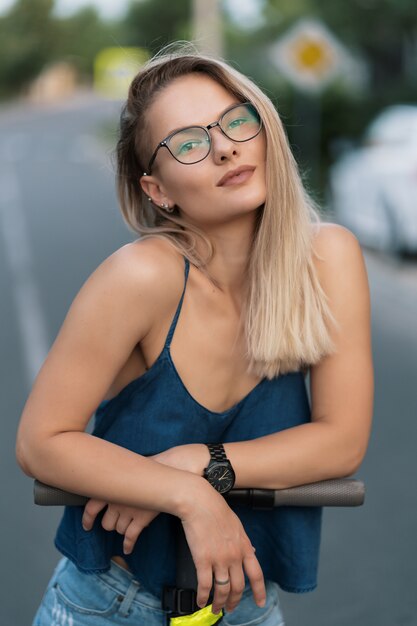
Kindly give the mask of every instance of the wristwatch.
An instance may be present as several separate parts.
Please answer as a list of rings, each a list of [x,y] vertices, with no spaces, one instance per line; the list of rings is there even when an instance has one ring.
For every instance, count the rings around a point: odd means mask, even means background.
[[[203,475],[208,481],[219,493],[224,494],[228,492],[233,488],[235,481],[235,474],[231,464],[226,455],[223,444],[206,444],[210,452],[211,459],[208,466],[204,470]]]

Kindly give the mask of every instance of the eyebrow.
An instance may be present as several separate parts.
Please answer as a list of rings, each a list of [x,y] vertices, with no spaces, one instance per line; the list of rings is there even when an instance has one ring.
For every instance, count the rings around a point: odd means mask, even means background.
[[[189,129],[198,127],[201,128],[207,128],[207,126],[214,122],[210,122],[208,125],[200,124],[188,124],[187,126],[183,126],[176,128],[165,135],[165,138],[160,141],[158,145],[166,138],[169,137],[177,132],[182,131]],[[242,101],[238,101],[231,104],[225,108],[223,110],[217,117],[216,121],[220,119],[228,110],[235,106],[241,104],[245,103]]]

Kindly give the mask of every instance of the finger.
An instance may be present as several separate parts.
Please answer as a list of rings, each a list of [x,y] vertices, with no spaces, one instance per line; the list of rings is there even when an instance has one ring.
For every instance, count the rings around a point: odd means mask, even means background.
[[[229,569],[229,573],[231,582],[231,586],[229,596],[226,603],[225,608],[230,612],[234,610],[239,603],[241,599],[245,586],[245,581],[244,574],[241,564],[237,565],[232,565]]]
[[[102,519],[101,526],[106,530],[110,531],[116,529],[117,522],[119,517],[119,512],[116,508],[109,506]]]
[[[85,506],[82,518],[82,525],[85,530],[89,530],[91,529],[98,514],[101,510],[107,506],[106,502],[94,499],[90,499]]]
[[[117,520],[115,530],[120,534],[125,535],[126,531],[133,519],[131,515],[128,516],[124,515],[120,515],[118,519]]]
[[[198,583],[197,588],[197,603],[200,608],[204,608],[207,604],[213,581],[212,576],[212,571],[211,564],[207,561],[197,561],[195,563]]]
[[[154,511],[143,510],[140,515],[136,515],[134,519],[131,520],[130,524],[126,527],[124,543],[123,544],[123,550],[126,555],[132,552],[135,544],[140,534],[146,526],[148,526],[150,523],[159,513]]]
[[[252,590],[256,604],[261,607],[265,606],[266,598],[266,593],[264,577],[260,564],[253,551],[251,546],[250,552],[243,560],[244,568],[247,574]]]
[[[134,527],[141,531],[159,514],[154,511],[143,510],[137,509],[128,509],[124,514],[122,513],[119,518],[117,522],[116,530],[121,534],[125,534],[130,524],[134,524]]]
[[[123,543],[123,551],[125,554],[129,554],[132,552],[138,538],[144,527],[136,520],[132,520],[132,521],[127,528],[125,532],[125,535]]]
[[[214,593],[212,607],[212,613],[217,614],[220,610],[225,605],[230,593],[231,587],[230,577],[229,574],[229,570],[222,568],[224,569],[216,569],[213,578],[213,583]]]

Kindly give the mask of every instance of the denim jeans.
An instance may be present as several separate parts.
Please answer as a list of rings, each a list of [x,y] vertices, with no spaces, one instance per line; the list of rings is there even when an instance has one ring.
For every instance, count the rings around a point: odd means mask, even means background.
[[[32,626],[162,626],[167,625],[167,614],[161,607],[161,600],[143,589],[131,573],[112,561],[110,570],[104,573],[92,574],[82,573],[67,557],[62,557],[56,567],[34,619]],[[255,604],[250,586],[246,586],[239,604],[232,613],[225,612],[221,626],[284,626],[278,598],[278,585],[271,581],[266,581],[267,601],[262,609]]]

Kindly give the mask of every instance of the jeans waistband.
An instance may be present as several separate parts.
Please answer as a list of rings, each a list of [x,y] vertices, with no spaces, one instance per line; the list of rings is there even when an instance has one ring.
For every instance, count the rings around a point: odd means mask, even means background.
[[[132,573],[111,560],[109,570],[105,572],[95,572],[94,575],[98,577],[103,583],[112,588],[117,592],[125,596],[124,604],[126,604],[126,611],[132,602],[139,602],[146,605],[151,608],[162,610],[161,603],[161,599],[147,591]],[[73,562],[65,557],[62,558],[68,568],[76,568],[79,574],[84,575]],[[120,609],[123,613],[123,604]],[[88,576],[91,574],[84,574]]]

